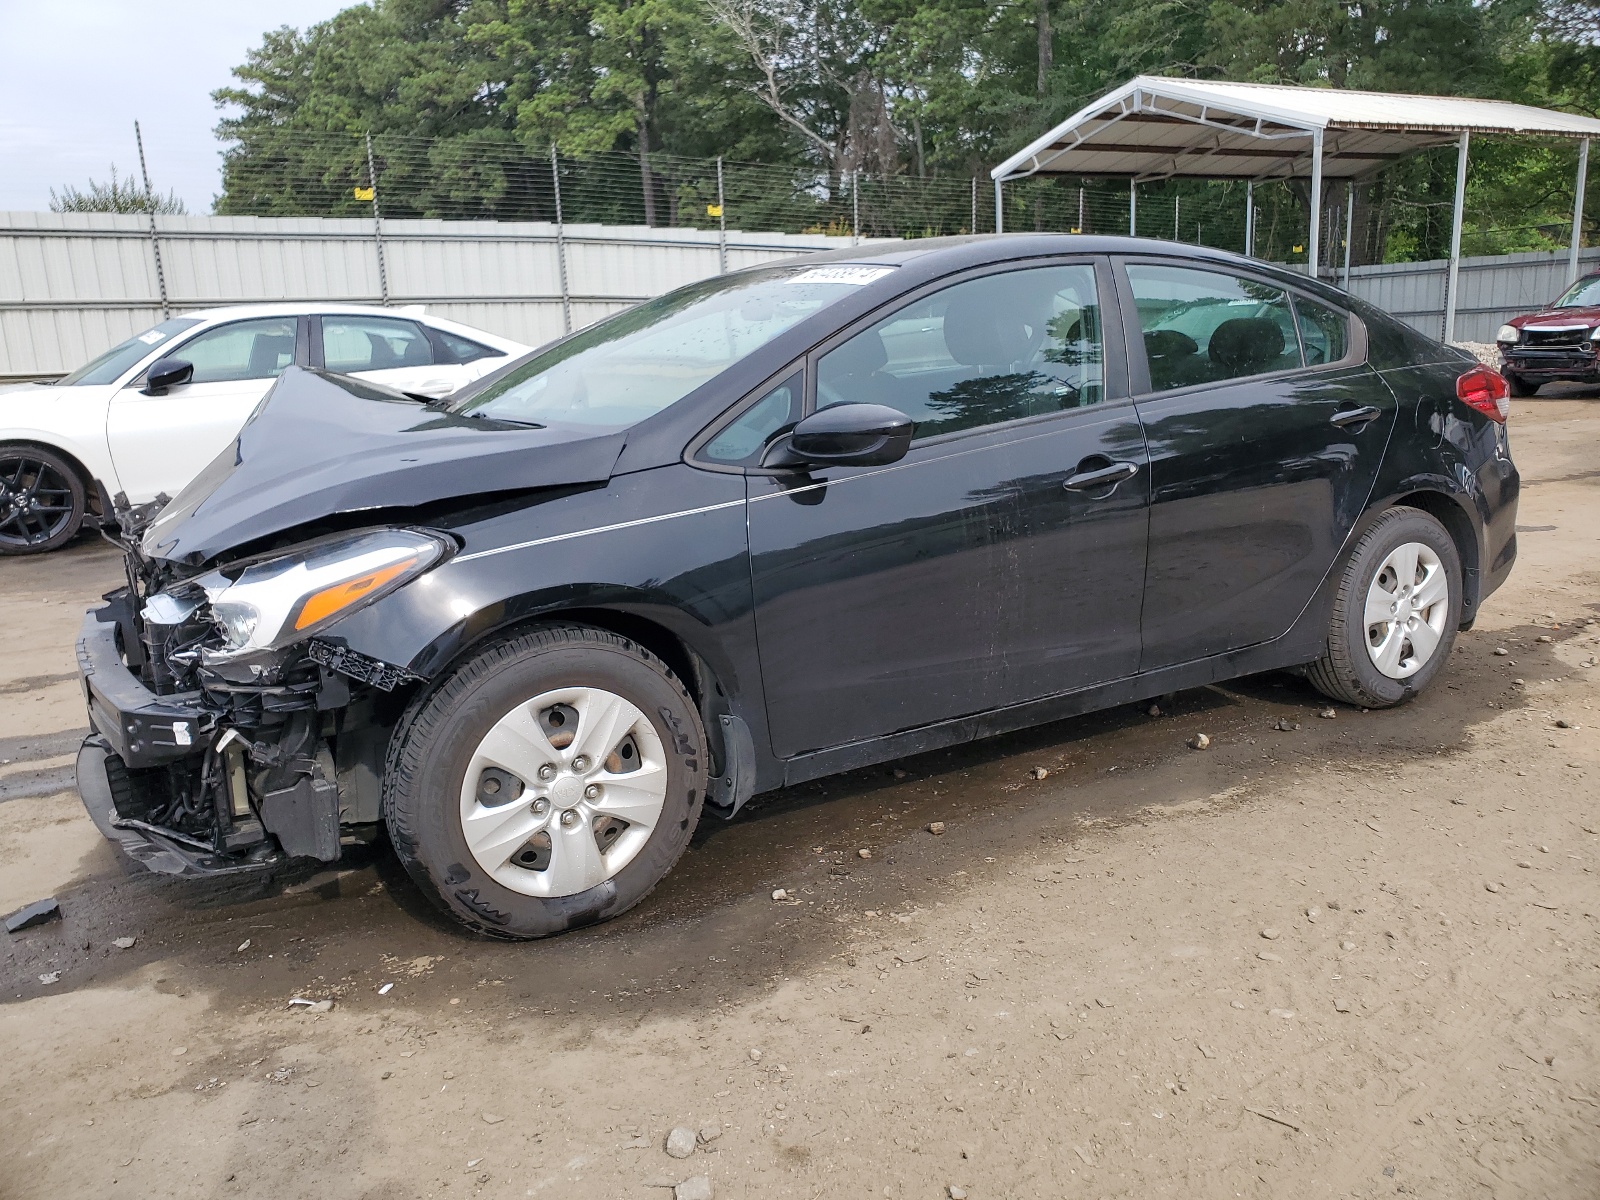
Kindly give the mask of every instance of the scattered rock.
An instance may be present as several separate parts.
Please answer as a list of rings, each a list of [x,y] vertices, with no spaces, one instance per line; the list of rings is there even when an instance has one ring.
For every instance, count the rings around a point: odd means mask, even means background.
[[[697,1143],[695,1132],[685,1127],[675,1127],[667,1135],[664,1148],[667,1154],[676,1159],[687,1159],[694,1153]]]
[[[503,1115],[486,1111],[481,1113],[481,1118],[484,1123],[492,1125],[501,1123],[506,1119]]]
[[[1211,741],[1210,737],[1204,733],[1197,733],[1187,740],[1187,744],[1191,749],[1198,750],[1204,750],[1209,748]]]
[[[61,975],[61,971],[51,971],[53,972],[43,973],[38,975],[38,980],[41,985],[52,985],[58,982]]]
[[[752,1048],[749,1052],[749,1057],[752,1062],[760,1062],[764,1053],[758,1048]]]
[[[1230,1002],[1230,1007],[1237,1009],[1242,1010],[1246,1007],[1242,1002],[1235,1000]]]
[[[1496,647],[1493,652],[1493,655],[1503,657],[1509,655],[1509,650],[1504,647]]]
[[[698,1141],[703,1145],[708,1144],[718,1139],[723,1134],[720,1125],[712,1124],[701,1128],[698,1132]]]
[[[137,937],[120,937],[113,940],[113,945],[119,949],[131,949],[136,943]]]
[[[1332,911],[1341,911],[1341,905],[1338,900],[1330,900],[1325,903],[1327,908]]]
[[[1280,931],[1274,927],[1267,927],[1260,930],[1260,936],[1267,940],[1277,940],[1280,936]]]
[[[1045,779],[1049,774],[1048,769],[1042,766],[1034,766],[1029,773],[1032,779],[1039,780]]]
[[[1277,731],[1288,732],[1297,731],[1300,727],[1298,722],[1286,717],[1281,717],[1273,724],[1272,728]]]
[[[1527,869],[1531,869],[1533,865],[1530,860],[1519,860],[1516,864],[1518,868]]]
[[[1322,719],[1336,719],[1337,713],[1335,708],[1329,706],[1319,710],[1318,717]]]
[[[892,772],[893,779],[902,780],[908,778],[908,772],[900,768],[894,768]]]
[[[787,900],[789,896],[785,888],[777,888],[771,894],[772,901],[782,901]]]
[[[1336,1012],[1343,1013],[1347,1013],[1351,1012],[1349,1003],[1346,999],[1335,998],[1333,1004]]]
[[[1575,729],[1579,726],[1565,718],[1557,718],[1554,723],[1557,728],[1564,729]]]
[[[953,1184],[947,1186],[947,1193],[950,1200],[966,1200],[968,1194],[965,1189]]]
[[[187,1053],[187,1047],[183,1046],[173,1048],[171,1052],[172,1057],[181,1057]]]
[[[392,990],[395,985],[391,982],[387,982],[378,988],[378,994],[382,996],[386,995]]]
[[[1283,961],[1282,957],[1274,953],[1266,951],[1257,952],[1257,958],[1262,961],[1273,963],[1280,963]]]
[[[1536,637],[1536,642],[1548,644],[1553,642],[1552,636],[1547,634],[1541,634]]]
[[[1316,922],[1322,914],[1322,910],[1318,907],[1312,906],[1307,908],[1305,914],[1308,920],[1312,922]]]
[[[674,1190],[674,1200],[713,1200],[713,1190],[709,1176],[702,1175],[693,1177],[678,1184]]]
[[[251,939],[246,938],[237,948],[237,952],[243,952],[248,950],[251,945]]]
[[[869,860],[872,858],[872,853],[870,849],[866,848],[860,848],[857,852],[858,859]]]
[[[1348,952],[1353,951],[1357,948],[1356,943],[1350,940],[1341,941],[1341,950]]]
[[[1280,1008],[1273,1008],[1269,1010],[1269,1015],[1276,1018],[1287,1020],[1292,1020],[1295,1016],[1294,1011]]]
[[[1484,883],[1485,890],[1492,893],[1498,893],[1501,889],[1502,885],[1497,882],[1491,882],[1493,881]]]
[[[931,834],[937,836],[942,835],[945,831],[945,823],[941,821],[935,821],[930,823],[926,826],[926,830]]]
[[[334,1006],[334,1000],[328,999],[313,1001],[305,998],[295,997],[289,1003],[289,1008],[300,1008],[307,1013],[324,1013],[330,1011]]]
[[[5,926],[8,933],[15,933],[62,917],[58,901],[52,897],[39,900],[21,908],[5,917]]]
[[[1147,715],[1153,718],[1162,716],[1162,711],[1158,704],[1152,703],[1147,710]]]

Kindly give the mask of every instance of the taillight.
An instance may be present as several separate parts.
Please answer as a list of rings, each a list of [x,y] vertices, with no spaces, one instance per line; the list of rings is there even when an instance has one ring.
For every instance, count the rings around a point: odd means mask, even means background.
[[[1497,422],[1504,423],[1509,415],[1509,392],[1507,383],[1500,374],[1480,365],[1459,376],[1456,386],[1457,398],[1470,407]]]

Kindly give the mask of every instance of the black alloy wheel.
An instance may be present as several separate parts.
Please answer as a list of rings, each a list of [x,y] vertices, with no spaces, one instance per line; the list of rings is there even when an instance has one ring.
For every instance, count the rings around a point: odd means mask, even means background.
[[[82,480],[62,458],[41,448],[28,446],[0,447],[0,555],[20,555],[46,552],[59,548],[76,534],[85,514],[86,490]]]

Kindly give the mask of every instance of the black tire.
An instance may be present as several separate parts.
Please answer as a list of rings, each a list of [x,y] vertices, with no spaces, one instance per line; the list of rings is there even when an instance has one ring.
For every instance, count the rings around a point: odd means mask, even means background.
[[[63,457],[42,447],[23,444],[0,445],[0,555],[22,555],[44,553],[59,549],[77,534],[87,510],[87,486],[75,467]]]
[[[1360,539],[1344,568],[1333,607],[1324,654],[1307,668],[1307,677],[1317,689],[1330,698],[1363,708],[1386,708],[1409,700],[1427,688],[1449,659],[1460,623],[1462,576],[1459,553],[1451,536],[1437,519],[1418,509],[1398,506],[1386,512]],[[1364,616],[1366,599],[1376,573],[1393,550],[1408,542],[1423,543],[1437,554],[1444,569],[1449,590],[1448,609],[1442,634],[1431,658],[1406,679],[1394,679],[1379,671],[1368,651]]]
[[[1503,376],[1506,380],[1510,397],[1518,398],[1527,398],[1536,395],[1540,385],[1530,382],[1521,376],[1509,371],[1504,371]]]
[[[560,625],[537,629],[487,646],[414,701],[391,738],[383,783],[383,811],[396,853],[415,882],[446,914],[489,937],[516,940],[539,938],[616,917],[645,899],[686,850],[702,810],[708,777],[705,735],[695,705],[685,688],[660,660],[628,639],[597,628]],[[498,882],[474,859],[462,830],[459,801],[463,777],[478,746],[490,728],[513,707],[547,691],[576,686],[603,688],[630,701],[647,716],[661,743],[668,769],[665,808],[643,847],[613,877],[586,891],[554,899],[526,895]]]

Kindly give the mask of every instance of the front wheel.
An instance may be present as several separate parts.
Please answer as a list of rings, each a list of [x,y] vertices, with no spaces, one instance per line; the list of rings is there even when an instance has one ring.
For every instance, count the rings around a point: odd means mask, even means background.
[[[1503,375],[1507,383],[1509,395],[1515,398],[1527,398],[1536,395],[1540,385],[1532,382],[1517,374],[1507,371]]]
[[[1462,575],[1458,551],[1448,532],[1434,517],[1418,509],[1401,507],[1388,510],[1359,541],[1345,568],[1334,604],[1324,653],[1306,672],[1313,685],[1330,698],[1366,708],[1389,707],[1423,692],[1441,670],[1452,649],[1460,621]]]
[[[512,638],[481,651],[420,700],[395,734],[384,779],[384,812],[396,851],[416,883],[452,917],[484,934],[507,939],[537,938],[617,916],[645,898],[682,855],[701,813],[708,774],[704,734],[695,705],[681,684],[661,662],[627,638],[589,627],[555,626]]]
[[[42,447],[27,445],[0,446],[0,555],[19,555],[49,552],[63,546],[75,536],[85,517],[87,492],[83,480],[65,459]]]

